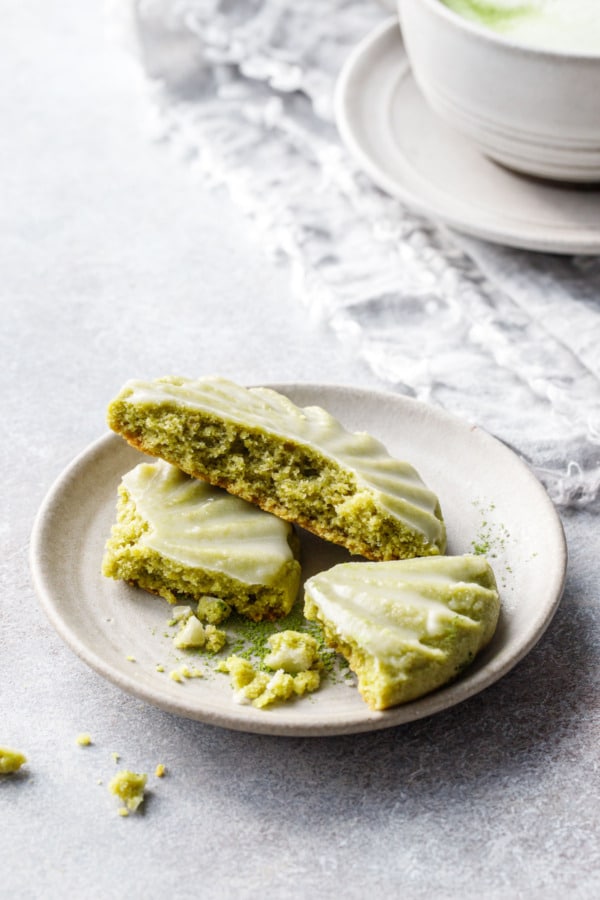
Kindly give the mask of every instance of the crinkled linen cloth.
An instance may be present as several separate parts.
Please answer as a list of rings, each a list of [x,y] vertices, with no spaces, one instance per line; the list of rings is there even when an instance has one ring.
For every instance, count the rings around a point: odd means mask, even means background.
[[[228,187],[233,199],[261,230],[266,248],[287,258],[296,295],[312,314],[327,322],[390,388],[443,407],[484,427],[515,449],[531,464],[557,505],[600,508],[600,258],[536,254],[499,247],[459,235],[422,218],[376,188],[358,168],[341,143],[333,123],[332,96],[337,75],[350,50],[389,14],[373,0],[131,0],[131,24],[161,137],[171,143],[194,173]]]

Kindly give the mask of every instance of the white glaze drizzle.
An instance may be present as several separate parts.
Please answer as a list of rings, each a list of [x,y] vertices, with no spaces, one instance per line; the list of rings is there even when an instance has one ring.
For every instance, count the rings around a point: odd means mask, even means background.
[[[442,635],[449,627],[470,630],[482,629],[478,620],[452,609],[452,591],[459,586],[464,586],[484,602],[499,603],[497,591],[478,584],[478,580],[490,567],[481,556],[460,557],[433,557],[387,562],[341,564],[310,578],[305,585],[306,597],[317,605],[325,621],[334,627],[340,637],[358,644],[378,660],[401,666],[403,654],[410,650],[430,659],[444,659],[444,652],[423,643],[423,639]]]

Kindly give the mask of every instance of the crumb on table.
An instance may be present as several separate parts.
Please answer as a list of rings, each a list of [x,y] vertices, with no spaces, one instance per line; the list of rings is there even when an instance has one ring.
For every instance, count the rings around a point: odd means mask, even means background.
[[[0,775],[11,774],[18,771],[27,761],[26,756],[21,752],[5,747],[0,747]]]
[[[109,791],[123,801],[126,809],[126,813],[118,812],[122,815],[127,815],[129,810],[133,812],[137,810],[144,799],[147,775],[142,773],[137,773],[127,770],[122,770],[115,775],[109,783],[108,787]]]

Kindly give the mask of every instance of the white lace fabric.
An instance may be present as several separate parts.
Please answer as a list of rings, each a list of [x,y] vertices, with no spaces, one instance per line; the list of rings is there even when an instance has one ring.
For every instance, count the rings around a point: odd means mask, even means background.
[[[133,0],[139,52],[157,112],[161,137],[172,143],[190,168],[203,178],[227,185],[233,199],[260,229],[267,249],[288,259],[296,295],[312,314],[326,321],[390,388],[443,407],[482,426],[516,449],[531,464],[558,506],[600,506],[600,257],[559,257],[513,250],[462,236],[423,219],[376,188],[351,159],[334,127],[331,100],[337,75],[350,50],[387,15],[371,0]]]

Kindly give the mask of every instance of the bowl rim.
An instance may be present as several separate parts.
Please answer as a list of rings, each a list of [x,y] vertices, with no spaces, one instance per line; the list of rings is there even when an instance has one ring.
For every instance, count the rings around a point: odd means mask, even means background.
[[[508,48],[525,56],[534,56],[544,59],[556,61],[575,61],[596,62],[600,65],[600,52],[568,50],[544,47],[522,40],[515,40],[464,16],[447,6],[443,0],[395,0],[402,25],[401,7],[406,2],[418,3],[429,8],[433,14],[438,15],[452,26],[460,30],[470,33],[488,43],[504,48]]]

